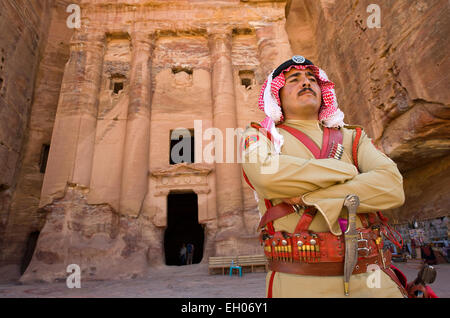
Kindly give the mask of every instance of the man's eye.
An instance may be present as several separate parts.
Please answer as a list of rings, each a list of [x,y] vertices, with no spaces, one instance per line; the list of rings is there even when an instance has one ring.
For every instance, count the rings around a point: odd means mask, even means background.
[[[290,82],[290,83],[293,82],[297,81],[297,79],[292,79]]]
[[[314,78],[310,78],[310,80],[316,82],[316,79]]]

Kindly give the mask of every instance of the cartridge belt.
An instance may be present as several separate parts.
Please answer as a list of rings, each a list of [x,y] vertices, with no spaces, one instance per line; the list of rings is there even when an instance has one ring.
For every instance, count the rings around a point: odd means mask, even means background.
[[[298,233],[275,232],[274,236],[263,231],[261,235],[261,242],[264,247],[264,253],[269,261],[279,261],[303,263],[343,263],[345,252],[345,241],[343,235],[337,236],[329,232],[320,232],[302,231]],[[382,240],[379,239],[379,244],[377,245],[376,239],[379,238],[378,234],[371,229],[364,229],[358,228],[358,258],[377,258],[383,246]]]
[[[332,262],[310,263],[290,262],[275,260],[269,260],[269,269],[272,271],[299,275],[318,276],[342,276],[344,272],[344,262]],[[369,265],[375,264],[380,267],[380,269],[384,271],[390,268],[391,262],[391,252],[387,250],[383,252],[383,256],[385,259],[385,264],[384,266],[379,253],[378,255],[359,259],[351,275],[369,272]]]

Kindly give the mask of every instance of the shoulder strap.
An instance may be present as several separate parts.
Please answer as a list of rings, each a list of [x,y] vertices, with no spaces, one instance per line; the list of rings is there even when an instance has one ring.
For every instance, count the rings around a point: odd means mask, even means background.
[[[276,126],[285,130],[292,134],[295,137],[304,145],[309,149],[316,159],[318,159],[321,155],[321,151],[312,139],[310,139],[307,135],[300,131],[294,128],[287,126],[283,124]],[[325,132],[326,128],[324,131],[324,140],[325,138]],[[324,146],[322,143],[322,148],[324,148]]]
[[[356,126],[352,126],[348,127],[356,130],[356,135],[353,141],[352,148],[352,156],[355,167],[359,170],[358,161],[358,149],[359,141],[361,137],[362,133],[362,129],[360,127]],[[359,217],[363,227],[365,228],[369,227],[369,222],[373,220],[373,219],[369,217],[371,215],[368,213],[357,213],[358,217]]]
[[[362,134],[362,129],[359,127],[355,127],[356,131],[356,135],[352,146],[352,152],[354,164],[358,170],[359,172],[358,159],[358,155],[357,157],[358,151],[358,147],[360,138]]]

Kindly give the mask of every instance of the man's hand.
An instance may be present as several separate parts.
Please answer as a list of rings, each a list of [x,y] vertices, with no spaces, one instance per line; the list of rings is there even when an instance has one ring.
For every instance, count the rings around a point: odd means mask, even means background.
[[[301,196],[297,197],[289,198],[285,199],[281,199],[283,200],[283,202],[294,205],[296,204],[301,205],[306,205],[302,200]]]

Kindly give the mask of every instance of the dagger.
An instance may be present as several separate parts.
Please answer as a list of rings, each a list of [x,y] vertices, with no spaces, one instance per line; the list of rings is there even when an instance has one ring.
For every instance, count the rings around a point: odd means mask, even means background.
[[[352,195],[347,195],[344,201],[344,206],[346,206],[348,211],[348,227],[344,233],[345,245],[344,272],[344,292],[345,296],[349,296],[349,282],[351,275],[358,260],[358,245],[357,241],[356,220],[356,212],[360,202],[358,196],[351,194]]]

